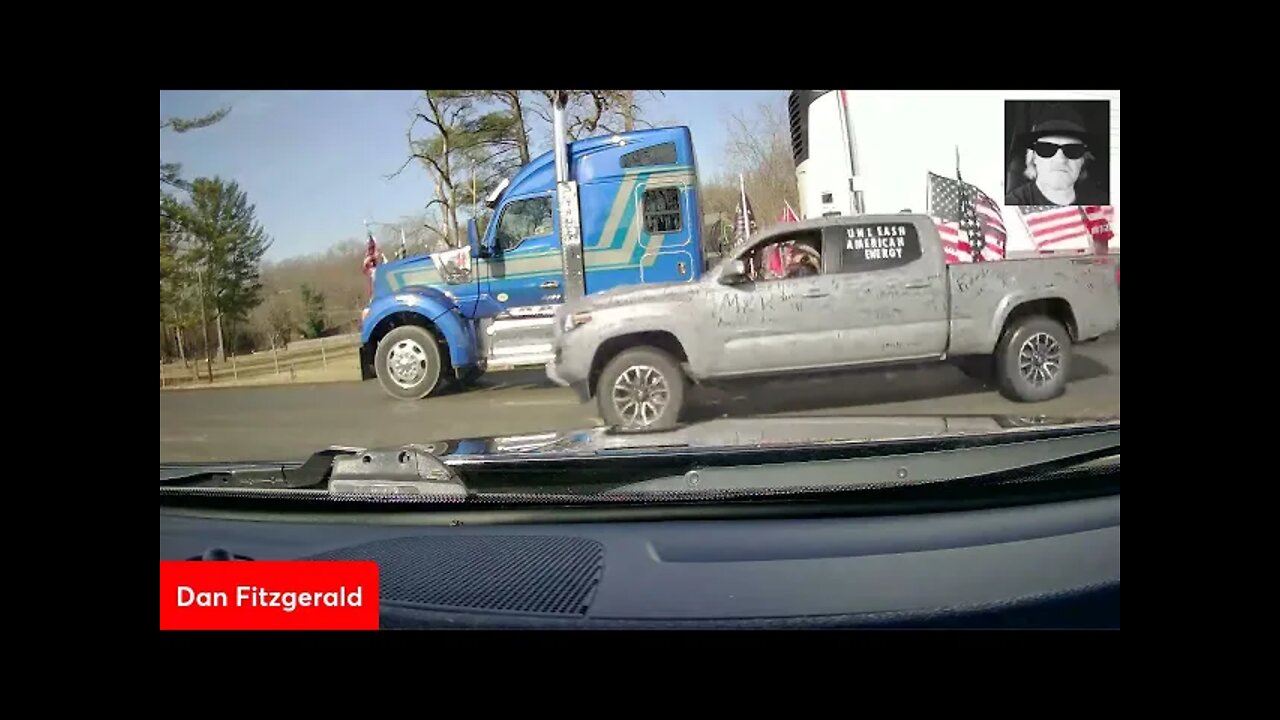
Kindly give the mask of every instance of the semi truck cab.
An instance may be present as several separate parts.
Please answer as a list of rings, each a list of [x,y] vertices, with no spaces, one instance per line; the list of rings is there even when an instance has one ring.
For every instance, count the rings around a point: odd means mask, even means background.
[[[451,250],[397,261],[376,268],[371,301],[363,313],[361,354],[362,378],[377,378],[388,393],[403,400],[424,398],[446,383],[468,383],[488,369],[543,365],[552,358],[553,312],[572,293],[575,274],[587,295],[626,285],[693,282],[704,270],[697,168],[691,133],[687,127],[668,127],[589,138],[565,144],[562,153],[554,149],[531,161],[487,199],[494,216],[481,236],[473,219],[467,222],[468,245]],[[561,243],[566,226],[581,242]]]

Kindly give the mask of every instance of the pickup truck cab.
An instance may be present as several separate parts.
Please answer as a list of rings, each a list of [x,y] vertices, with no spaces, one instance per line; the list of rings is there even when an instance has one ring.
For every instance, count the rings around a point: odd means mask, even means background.
[[[892,214],[830,217],[776,225],[757,234],[696,282],[611,289],[559,307],[554,320],[553,360],[546,365],[549,379],[576,390],[583,402],[595,397],[604,422],[623,429],[661,429],[676,426],[688,384],[764,376],[798,374],[890,364],[953,361],[971,375],[993,378],[1004,396],[1023,402],[1045,401],[1065,392],[1074,344],[1101,336],[1119,326],[1119,297],[1111,258],[1103,256],[1042,257],[947,265],[938,229],[927,215]],[[779,247],[787,257],[812,258],[779,270]]]

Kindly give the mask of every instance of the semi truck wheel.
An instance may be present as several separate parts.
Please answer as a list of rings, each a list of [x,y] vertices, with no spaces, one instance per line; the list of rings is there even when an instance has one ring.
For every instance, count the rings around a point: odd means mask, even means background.
[[[425,398],[439,386],[442,369],[441,354],[435,336],[427,329],[421,326],[407,325],[392,330],[379,342],[375,358],[375,366],[379,382],[384,391],[396,399],[413,400]]]
[[[626,350],[615,357],[603,368],[596,385],[597,403],[603,419],[609,426],[629,430],[662,430],[674,427],[682,410],[685,385],[684,375],[675,359],[662,350],[647,346]]]
[[[1064,393],[1071,366],[1072,342],[1069,334],[1061,323],[1043,316],[1028,316],[1015,321],[1004,333],[995,357],[997,379],[1001,393],[1007,398],[1021,402],[1041,402],[1055,398]]]

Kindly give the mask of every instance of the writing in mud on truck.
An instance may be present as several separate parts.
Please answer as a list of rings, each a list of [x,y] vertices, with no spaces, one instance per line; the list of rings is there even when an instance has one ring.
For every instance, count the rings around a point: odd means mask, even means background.
[[[890,364],[953,361],[967,373],[993,382],[1006,397],[1023,402],[1043,402],[1065,392],[1075,343],[1098,337],[1119,327],[1119,294],[1110,257],[1072,256],[947,265],[938,229],[929,216],[900,214],[831,217],[777,225],[760,233],[696,283],[617,289],[565,304],[558,312],[555,358],[546,369],[552,381],[574,388],[583,402],[594,398],[607,425],[622,428],[665,429],[677,425],[689,384],[820,372]],[[772,247],[792,244],[818,251],[818,272],[763,273]]]

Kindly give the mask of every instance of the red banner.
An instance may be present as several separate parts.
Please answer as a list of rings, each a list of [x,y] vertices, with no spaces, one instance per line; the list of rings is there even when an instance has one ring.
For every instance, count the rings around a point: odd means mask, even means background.
[[[1091,236],[1095,252],[1099,254],[1107,254],[1110,241],[1115,237],[1111,225],[1114,218],[1114,208],[1107,206],[1085,206],[1083,210],[1086,228]]]
[[[379,570],[375,562],[287,561],[162,561],[160,565],[160,630],[364,630],[379,628]]]

